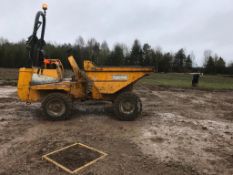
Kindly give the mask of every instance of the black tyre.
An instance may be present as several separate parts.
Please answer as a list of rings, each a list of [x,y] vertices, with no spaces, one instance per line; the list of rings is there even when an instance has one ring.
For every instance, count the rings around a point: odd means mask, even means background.
[[[52,93],[48,95],[47,95],[42,102],[42,108],[44,113],[48,119],[53,120],[64,120],[69,118],[71,114],[72,106],[72,101],[70,97],[66,94],[60,93]]]
[[[135,94],[131,92],[124,92],[117,96],[117,97],[114,102],[114,112],[116,116],[119,120],[126,121],[130,121],[134,120],[141,114],[142,108],[142,104],[140,98]]]

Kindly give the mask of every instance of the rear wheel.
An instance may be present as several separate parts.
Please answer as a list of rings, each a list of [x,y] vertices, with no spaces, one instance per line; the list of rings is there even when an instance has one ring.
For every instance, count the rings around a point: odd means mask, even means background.
[[[72,101],[70,97],[66,94],[60,93],[52,93],[48,95],[47,95],[43,101],[42,102],[42,108],[47,118],[51,120],[64,120],[69,118],[71,113],[72,105]]]
[[[135,119],[141,114],[142,108],[142,104],[140,98],[135,94],[131,92],[125,92],[119,95],[118,95],[114,102],[114,112],[116,116],[119,120],[127,121],[131,121]]]

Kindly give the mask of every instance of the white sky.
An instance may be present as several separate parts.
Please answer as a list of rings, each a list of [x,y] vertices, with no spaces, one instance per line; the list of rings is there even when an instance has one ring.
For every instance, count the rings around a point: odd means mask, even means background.
[[[233,0],[136,0],[46,0],[49,6],[47,14],[47,22],[45,40],[60,43],[74,43],[80,34],[86,40],[92,37],[96,38],[99,42],[106,40],[111,48],[116,43],[124,43],[131,46],[135,38],[140,40],[142,44],[147,42],[153,47],[160,47],[165,51],[170,51],[175,52],[181,48],[185,48],[187,53],[194,52],[198,65],[202,65],[203,61],[203,51],[209,49],[221,56],[229,63],[233,60]],[[35,15],[44,1],[38,0],[0,0],[1,7],[0,16],[0,37],[4,37],[11,41],[18,41],[22,39],[26,39],[31,33]]]

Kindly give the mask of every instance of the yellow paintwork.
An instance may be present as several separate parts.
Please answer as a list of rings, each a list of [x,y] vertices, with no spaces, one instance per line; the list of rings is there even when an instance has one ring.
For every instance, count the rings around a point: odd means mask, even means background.
[[[69,56],[68,59],[69,62],[75,75],[77,81],[83,80],[83,77],[82,77],[80,69],[75,60],[73,56]]]
[[[144,67],[96,67],[92,62],[88,61],[84,61],[84,69],[88,77],[93,83],[95,87],[101,95],[102,94],[113,94],[135,82],[149,73],[153,71],[153,69],[152,68]]]
[[[18,94],[19,98],[23,101],[28,101],[29,97],[29,91],[31,79],[32,79],[33,69],[29,68],[31,69],[25,68],[21,68],[19,69],[18,86]]]
[[[127,86],[133,83],[134,83],[145,75],[145,73],[143,72],[122,72],[118,71],[110,72],[107,71],[103,72],[86,72],[90,80],[92,80],[95,87],[98,89],[99,93],[104,94],[113,94]],[[127,78],[127,79],[118,80],[114,80],[113,77],[116,76],[123,76]]]
[[[155,70],[151,67],[141,67],[137,66],[131,67],[119,67],[121,66],[115,67],[96,67],[91,61],[87,60],[85,60],[84,63],[84,70],[88,72],[99,71],[105,71],[114,72],[112,71],[119,72],[146,72],[150,73],[154,71]]]
[[[69,80],[63,80],[63,66],[59,66],[55,69],[43,69],[43,75],[50,76],[58,79],[60,81],[56,83],[51,83],[36,85],[31,85],[32,74],[37,73],[37,69],[29,68],[20,68],[19,72],[18,87],[18,96],[22,101],[31,102],[41,101],[44,96],[45,95],[50,92],[59,91],[65,92],[75,99],[86,99],[86,91],[87,79],[91,81],[92,87],[92,99],[105,99],[106,95],[112,95],[125,88],[133,84],[141,78],[153,71],[153,68],[133,67],[96,67],[92,62],[88,61],[84,61],[84,69],[85,73],[81,72],[73,56],[70,56],[68,59],[75,75],[75,79],[73,81]]]
[[[59,76],[58,73],[57,69],[43,69],[43,74],[41,75],[44,75],[58,79],[61,77]],[[34,68],[33,71],[33,73],[37,73],[38,69],[36,68]]]
[[[58,59],[46,59],[51,62],[52,65],[56,66],[56,69],[48,69],[46,64],[44,64],[44,68],[45,67],[42,72],[40,70],[39,73],[40,74],[44,75],[55,78],[56,79],[61,80],[63,79],[64,69],[62,64],[60,60]],[[37,73],[38,72],[38,68],[33,68],[33,73]]]
[[[29,68],[20,68],[19,72],[18,85],[18,94],[19,98],[23,101],[30,102],[38,101],[41,100],[41,96],[42,97],[38,90],[37,86],[42,86],[41,89],[43,89],[43,86],[49,86],[47,85],[40,85],[32,86],[31,83],[33,73],[37,72],[37,69]],[[44,70],[43,72],[43,76],[44,74],[49,75],[55,73],[55,71],[53,70],[47,70],[49,71]],[[55,77],[54,75],[53,77]]]
[[[81,99],[85,98],[86,94],[85,95],[86,88],[85,84],[87,83],[84,82],[72,82],[71,84],[70,93],[73,98],[77,99]]]

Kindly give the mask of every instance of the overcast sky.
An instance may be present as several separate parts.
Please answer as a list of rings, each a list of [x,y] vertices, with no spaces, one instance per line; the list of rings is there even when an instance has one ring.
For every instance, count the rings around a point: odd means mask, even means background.
[[[111,48],[115,43],[124,43],[131,46],[135,38],[139,39],[143,45],[146,41],[153,47],[161,47],[163,51],[170,51],[174,52],[181,48],[185,48],[187,53],[194,52],[197,64],[202,65],[203,61],[203,54],[204,50],[209,49],[221,56],[229,63],[233,60],[233,0],[47,0],[48,5],[46,33],[45,40],[60,43],[74,43],[80,34],[86,40],[93,37],[100,41],[106,40]],[[0,37],[4,37],[11,41],[16,41],[27,38],[31,33],[35,15],[44,1],[36,0],[0,0],[1,4],[0,19]]]

